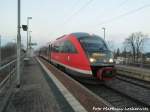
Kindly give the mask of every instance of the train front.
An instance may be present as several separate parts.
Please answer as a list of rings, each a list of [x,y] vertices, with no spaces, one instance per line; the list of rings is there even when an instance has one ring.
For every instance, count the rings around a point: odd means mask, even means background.
[[[94,35],[90,35],[92,36],[88,36],[80,38],[79,39],[80,43],[86,54],[88,59],[89,59],[90,64],[93,75],[95,77],[101,80],[109,80],[113,78],[115,74],[115,72],[113,56],[112,52],[110,51],[105,42],[101,37]]]

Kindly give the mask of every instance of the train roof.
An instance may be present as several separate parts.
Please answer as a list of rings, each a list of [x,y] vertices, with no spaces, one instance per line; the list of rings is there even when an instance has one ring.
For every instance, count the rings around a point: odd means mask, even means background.
[[[71,34],[76,36],[76,38],[80,38],[90,36],[96,36],[102,39],[103,38],[97,35],[88,33],[82,32],[77,32],[75,33],[71,33]]]
[[[90,36],[90,34],[89,33],[81,32],[74,32],[76,33],[67,34],[69,35],[64,35],[60,37],[59,37],[55,40],[58,40],[66,36],[73,35],[77,38],[88,36]]]
[[[76,33],[71,33],[71,34],[76,36],[78,38],[87,36],[91,36],[90,35],[89,33],[81,32],[74,32]]]
[[[58,40],[64,37],[67,38],[68,38],[69,35],[73,35],[77,38],[79,39],[79,38],[91,36],[96,36],[102,38],[100,36],[93,34],[91,34],[83,32],[74,32],[76,33],[72,33],[68,35],[64,35],[56,39],[57,40]],[[66,36],[68,37],[65,37]]]

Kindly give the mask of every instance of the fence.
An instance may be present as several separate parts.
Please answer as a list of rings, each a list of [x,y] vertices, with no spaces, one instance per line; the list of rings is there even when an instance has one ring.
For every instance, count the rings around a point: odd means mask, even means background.
[[[16,75],[16,64],[17,66],[16,61],[18,60],[15,59],[6,64],[0,67],[0,92],[2,90],[5,84],[9,81],[9,86],[12,82],[12,78],[15,73]],[[21,58],[21,62],[23,62],[23,58],[24,60],[25,55],[22,55]],[[21,67],[23,67],[23,63],[21,63]]]

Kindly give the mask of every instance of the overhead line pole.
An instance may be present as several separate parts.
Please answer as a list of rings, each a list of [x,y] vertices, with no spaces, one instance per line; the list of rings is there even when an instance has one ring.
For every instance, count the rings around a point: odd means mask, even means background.
[[[20,60],[21,46],[21,40],[20,27],[21,29],[20,24],[20,14],[21,16],[20,11],[20,6],[21,8],[20,4],[20,0],[18,0],[18,19],[17,32],[17,83],[16,87],[19,88],[20,88]]]

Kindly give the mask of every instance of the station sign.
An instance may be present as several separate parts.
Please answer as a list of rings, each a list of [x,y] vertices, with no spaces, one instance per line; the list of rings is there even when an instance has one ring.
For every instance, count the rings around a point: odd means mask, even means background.
[[[27,25],[22,25],[23,30],[26,31],[27,31],[28,28]]]
[[[38,45],[36,44],[38,43],[29,43],[29,45],[34,46]]]

